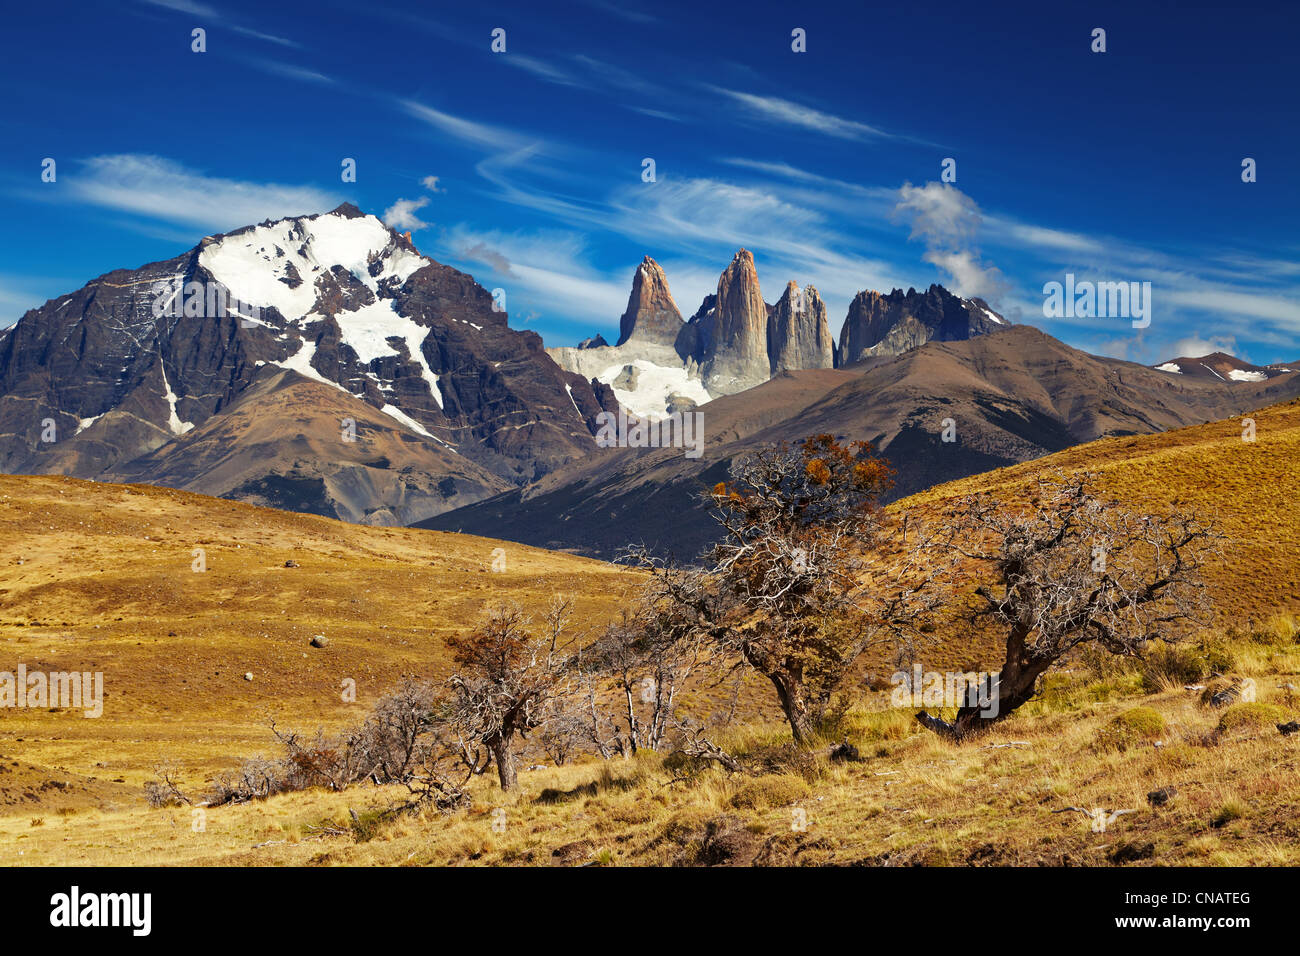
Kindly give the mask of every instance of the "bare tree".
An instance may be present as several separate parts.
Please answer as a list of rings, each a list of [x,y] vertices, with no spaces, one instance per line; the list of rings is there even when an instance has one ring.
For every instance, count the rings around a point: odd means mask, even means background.
[[[615,748],[621,755],[627,756],[628,746],[600,699],[600,683],[597,672],[585,667],[586,658],[579,658],[583,665],[575,670],[574,714],[580,718],[583,740],[592,746],[602,759],[610,759]]]
[[[433,685],[406,677],[396,690],[381,698],[358,732],[352,735],[351,745],[361,753],[361,774],[377,783],[402,782],[408,780],[423,758],[423,750],[429,746],[428,733],[434,725],[437,703]]]
[[[1136,655],[1152,638],[1172,638],[1174,627],[1199,620],[1206,603],[1200,571],[1205,555],[1216,552],[1221,536],[1211,524],[1195,516],[1136,514],[1094,493],[1095,475],[1066,476],[1059,473],[1039,478],[1029,501],[1009,506],[986,494],[960,498],[949,517],[949,539],[926,544],[931,551],[952,549],[973,565],[979,584],[972,590],[971,622],[992,628],[1004,640],[1005,656],[993,693],[980,703],[966,702],[951,724],[923,711],[916,717],[923,725],[957,740],[1000,720],[1034,697],[1037,679],[1071,649],[1090,642],[1118,655]]]
[[[456,670],[448,682],[453,694],[448,717],[458,750],[473,772],[481,772],[487,765],[475,752],[478,746],[485,748],[496,766],[503,791],[513,791],[518,780],[513,745],[516,737],[525,737],[549,717],[557,698],[568,695],[567,649],[573,640],[568,634],[571,601],[558,597],[551,605],[540,628],[535,631],[520,607],[500,605],[490,610],[484,622],[473,633],[448,640]]]
[[[890,470],[865,441],[842,446],[830,435],[819,435],[793,448],[782,446],[757,452],[736,464],[734,484],[720,483],[710,495],[724,536],[706,555],[706,568],[683,568],[638,549],[630,557],[652,573],[645,597],[668,634],[690,635],[712,651],[738,658],[770,681],[797,743],[806,744],[838,684],[869,644],[912,627],[936,602],[931,584],[938,571],[923,566],[891,536],[895,527],[877,507],[878,496],[891,485]]]
[[[608,674],[622,698],[627,732],[627,748],[633,755],[643,746],[655,751],[659,747],[673,718],[678,692],[700,661],[702,648],[694,629],[682,626],[683,619],[654,601],[646,601],[644,594],[641,601],[608,626],[602,636],[581,653],[582,666]],[[648,719],[642,720],[641,711],[648,711]]]

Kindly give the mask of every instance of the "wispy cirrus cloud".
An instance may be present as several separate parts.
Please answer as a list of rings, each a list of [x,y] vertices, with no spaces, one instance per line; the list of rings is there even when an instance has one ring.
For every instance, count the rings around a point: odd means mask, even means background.
[[[862,141],[899,138],[894,134],[861,122],[841,117],[780,97],[759,95],[716,86],[708,86],[711,90],[726,97],[746,110],[750,115],[777,125],[789,126],[813,131],[835,138]]]
[[[572,60],[580,66],[592,77],[606,87],[612,87],[626,91],[657,97],[664,95],[664,88],[623,67],[593,57],[584,53],[572,55]]]
[[[566,71],[539,58],[527,55],[512,53],[507,53],[500,56],[498,60],[516,68],[521,69],[549,82],[566,86],[575,86],[580,85],[578,81]]]
[[[397,102],[409,114],[445,134],[469,144],[497,151],[516,150],[530,145],[530,140],[502,127],[467,119],[429,107],[414,100],[404,99]]]
[[[513,313],[523,313],[540,309],[561,317],[575,330],[606,326],[612,317],[615,321],[626,303],[631,271],[602,272],[589,264],[586,238],[582,233],[560,230],[547,230],[530,233],[517,232],[479,231],[467,225],[451,228],[441,239],[442,257],[453,262],[475,263],[488,267],[488,274],[478,278],[501,283],[507,294],[508,309]]]
[[[244,62],[258,70],[273,75],[319,85],[337,85],[337,81],[332,77],[314,70],[289,64],[276,60],[245,58]]]
[[[635,8],[629,4],[621,2],[616,3],[609,0],[582,0],[585,4],[592,8],[633,23],[646,24],[656,22],[657,18],[651,14]]]
[[[194,0],[139,0],[144,4],[165,9],[218,23],[230,30],[248,36],[285,47],[297,48],[302,45],[289,39],[264,32],[253,28],[229,21],[221,12],[211,5]]]
[[[67,195],[76,201],[172,223],[198,226],[210,231],[228,230],[269,218],[318,213],[336,206],[343,200],[331,192],[312,187],[214,177],[165,158],[148,154],[116,154],[91,157],[81,163],[81,169],[66,177]]]

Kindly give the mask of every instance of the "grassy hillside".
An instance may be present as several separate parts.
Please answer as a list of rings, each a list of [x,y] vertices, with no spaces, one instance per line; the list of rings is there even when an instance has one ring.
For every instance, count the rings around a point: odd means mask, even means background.
[[[190,783],[267,746],[267,714],[297,728],[332,727],[350,721],[407,673],[438,676],[444,659],[443,638],[473,624],[488,601],[509,600],[540,610],[557,591],[574,595],[579,625],[594,626],[611,617],[630,574],[599,562],[466,535],[352,525],[162,488],[101,484],[58,477],[0,477],[0,670],[103,671],[104,716],[88,720],[80,713],[0,707],[0,810],[97,804],[91,793],[125,806],[138,803],[140,787],[160,758],[171,757],[190,770]],[[342,680],[355,681],[356,704],[343,703]],[[74,780],[69,791],[39,787],[46,779]],[[505,571],[491,571],[496,548],[504,549]],[[195,549],[203,549],[206,572],[194,571]],[[315,635],[324,635],[326,647],[310,646]]]
[[[183,785],[195,789],[239,757],[272,750],[262,715],[273,711],[300,728],[335,727],[360,715],[339,700],[338,681],[353,676],[362,708],[406,672],[439,674],[443,637],[464,627],[490,598],[509,595],[536,609],[556,590],[575,594],[583,620],[594,626],[614,614],[633,577],[606,564],[467,536],[357,527],[161,489],[100,485],[55,478],[0,478],[0,668],[98,668],[106,674],[105,716],[0,709],[0,863],[438,864],[1125,864],[1299,864],[1300,860],[1300,735],[1283,737],[1273,724],[1300,716],[1300,529],[1295,504],[1300,476],[1300,402],[1256,411],[1257,441],[1243,444],[1239,420],[1151,436],[1105,440],[931,490],[894,507],[939,508],[952,495],[984,490],[1014,498],[1043,467],[1097,470],[1106,489],[1137,506],[1216,511],[1229,540],[1208,576],[1221,620],[1197,642],[1144,663],[1080,654],[1046,677],[1041,696],[980,741],[956,746],[918,728],[907,710],[855,683],[853,707],[826,735],[857,744],[863,759],[848,764],[793,756],[769,706],[749,708],[716,739],[761,774],[729,776],[716,769],[689,776],[661,754],[525,770],[518,793],[506,795],[487,777],[474,781],[472,810],[372,825],[373,813],[404,795],[395,788],[356,787],[341,794],[312,791],[208,811],[204,830],[193,832],[190,809],[146,807],[140,787],[161,757],[181,765]],[[1184,687],[1187,666],[1252,680],[1258,701],[1218,710]],[[995,666],[992,648],[947,646],[927,666]],[[1104,833],[1073,807],[1107,810]],[[207,573],[191,571],[194,547],[207,548]],[[489,571],[495,547],[505,547],[508,571]],[[1178,792],[1157,807],[1146,795],[1165,787]],[[766,688],[755,684],[746,699],[766,702]],[[326,648],[308,646],[315,633],[328,636]]]
[[[987,492],[1015,501],[1044,469],[1058,468],[1068,472],[1088,470],[1099,474],[1099,489],[1135,509],[1216,515],[1225,536],[1224,555],[1206,570],[1215,605],[1224,624],[1244,623],[1283,611],[1300,612],[1300,400],[1247,413],[1256,425],[1255,442],[1243,441],[1242,417],[1146,436],[1101,439],[1031,462],[1000,469],[936,487],[897,503],[897,507],[941,507],[944,501],[958,495]]]

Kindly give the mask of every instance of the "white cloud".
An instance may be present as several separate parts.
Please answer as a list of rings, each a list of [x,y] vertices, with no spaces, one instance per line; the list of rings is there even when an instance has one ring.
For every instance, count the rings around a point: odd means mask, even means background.
[[[430,175],[421,179],[421,183],[430,193],[445,193],[445,189],[439,186],[440,177]]]
[[[233,31],[282,46],[298,48],[300,44],[292,40],[270,34],[227,21],[223,14],[213,6],[193,0],[140,0],[146,4],[170,10],[174,12],[222,23]]]
[[[1224,352],[1243,358],[1237,351],[1238,347],[1235,337],[1231,336],[1212,336],[1208,338],[1204,338],[1195,335],[1175,341],[1172,345],[1171,359],[1180,357],[1191,358],[1199,358],[1217,352]]]
[[[602,87],[613,87],[647,96],[662,97],[663,89],[657,85],[622,67],[582,54],[572,56],[573,61],[588,71],[591,75],[599,80]]]
[[[230,28],[239,33],[283,46],[297,48],[301,45],[295,41],[242,26],[231,24]]]
[[[382,220],[392,228],[403,231],[412,231],[426,228],[429,224],[418,218],[416,212],[429,204],[428,196],[413,200],[399,199],[383,213]]]
[[[196,225],[213,232],[232,229],[271,218],[320,213],[336,207],[342,200],[332,193],[313,187],[254,182],[212,177],[162,157],[144,154],[118,154],[93,157],[85,161],[83,171],[67,177],[68,195],[79,201],[179,224]]]
[[[782,98],[752,94],[719,87],[710,87],[715,91],[724,95],[743,106],[752,114],[777,124],[812,130],[832,137],[853,140],[867,140],[885,138],[892,138],[892,134],[860,122],[839,117]]]
[[[984,219],[983,225],[992,239],[1002,241],[1009,245],[1048,249],[1069,253],[1095,255],[1104,252],[1107,247],[1106,241],[1075,233],[1023,223],[1003,217],[990,216]]]
[[[219,19],[220,15],[216,9],[208,5],[200,3],[195,0],[142,0],[142,2],[155,6],[161,7],[182,13],[214,19]]]
[[[507,294],[507,308],[513,316],[535,311],[553,317],[560,324],[565,320],[581,323],[575,327],[586,328],[594,323],[602,329],[615,325],[627,302],[633,266],[607,273],[589,266],[585,235],[555,229],[534,233],[481,232],[461,225],[450,230],[442,239],[441,261],[486,265],[494,282],[499,281]],[[571,341],[548,341],[546,345],[572,345]]]
[[[1161,291],[1165,301],[1188,308],[1219,313],[1229,320],[1245,317],[1273,323],[1293,333],[1300,333],[1300,296],[1263,295],[1232,287],[1184,281],[1179,287]]]
[[[448,135],[474,145],[487,147],[493,150],[516,150],[524,147],[529,143],[526,139],[506,129],[462,118],[432,108],[412,100],[400,100],[400,104],[408,113]]]
[[[537,58],[521,54],[505,53],[500,56],[499,61],[531,73],[540,78],[559,85],[572,86],[578,85],[577,81],[565,71]],[[494,61],[499,59],[494,57]]]
[[[337,81],[331,77],[317,71],[288,64],[275,60],[248,59],[246,61],[255,68],[271,74],[319,85],[335,85]]]
[[[921,239],[928,249],[922,258],[950,275],[952,291],[966,297],[981,297],[993,304],[1008,291],[1008,284],[998,269],[981,261],[975,243],[981,224],[979,208],[971,198],[952,185],[931,182],[917,188],[906,182],[899,192],[899,199],[894,211],[896,217],[911,220],[910,239]]]

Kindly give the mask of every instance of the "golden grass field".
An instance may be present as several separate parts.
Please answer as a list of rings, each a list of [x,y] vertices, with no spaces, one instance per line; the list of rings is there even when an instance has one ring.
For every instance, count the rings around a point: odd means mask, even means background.
[[[1221,621],[1203,638],[1258,687],[1259,706],[1226,712],[1205,707],[1178,682],[1142,676],[1140,664],[1079,657],[1046,678],[1043,695],[977,742],[956,746],[939,739],[854,679],[854,706],[835,731],[862,749],[859,763],[783,762],[786,731],[761,684],[749,686],[740,720],[718,738],[740,756],[768,757],[774,772],[751,778],[708,771],[676,784],[659,754],[521,771],[519,793],[506,796],[488,776],[474,781],[471,811],[367,824],[374,812],[399,798],[398,788],[355,787],[341,794],[313,791],[205,811],[204,828],[196,833],[189,808],[150,808],[141,789],[163,759],[178,765],[186,791],[200,797],[212,776],[252,754],[274,752],[265,715],[304,731],[352,723],[404,674],[442,675],[444,637],[468,628],[488,602],[504,597],[538,610],[557,591],[574,595],[581,624],[592,630],[614,615],[637,580],[633,573],[595,561],[462,535],[356,526],[174,491],[42,477],[0,477],[0,670],[99,670],[105,674],[105,714],[94,721],[77,712],[0,708],[0,862],[6,865],[607,864],[1300,864],[1300,736],[1282,737],[1272,719],[1300,715],[1300,653],[1294,616],[1300,609],[1300,402],[1256,412],[1257,442],[1242,443],[1240,422],[1227,421],[1148,437],[1109,439],[925,492],[894,507],[936,509],[948,495],[984,490],[1015,497],[1043,467],[1094,469],[1107,490],[1136,505],[1216,511],[1229,540],[1208,577]],[[988,648],[944,647],[926,666],[997,667]],[[1100,833],[1073,806],[1137,811],[1118,816]],[[1158,713],[1124,721],[1144,732],[1116,741],[1114,721],[1137,707]],[[1164,807],[1149,806],[1146,793],[1172,785],[1179,793]],[[701,717],[717,702],[701,691],[685,707]],[[357,704],[344,704],[338,686],[345,676],[357,682]],[[193,572],[194,548],[206,549],[207,572]],[[505,549],[507,571],[489,570],[497,547]]]

